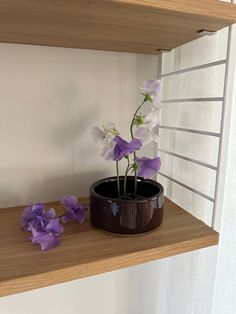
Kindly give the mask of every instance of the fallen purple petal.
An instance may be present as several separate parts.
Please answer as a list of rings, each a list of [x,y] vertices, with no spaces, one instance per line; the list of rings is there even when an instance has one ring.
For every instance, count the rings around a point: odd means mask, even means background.
[[[69,208],[66,208],[65,214],[61,217],[61,221],[64,223],[66,223],[75,219],[76,219],[76,216],[74,210]]]
[[[32,238],[31,236],[32,243],[37,243],[41,246],[41,250],[44,251],[46,251],[54,248],[59,245],[60,241],[61,243],[61,238],[60,234],[56,233],[50,233],[42,231],[43,232],[39,232],[36,230],[32,230]]]
[[[42,217],[46,219],[46,220],[50,220],[56,218],[56,213],[54,208],[52,208],[48,210],[43,212],[42,215]]]
[[[63,232],[64,230],[63,226],[59,224],[59,218],[55,218],[57,219],[53,219],[48,222],[45,228],[45,231],[49,233],[57,233],[59,234]]]
[[[76,209],[75,212],[77,223],[78,221],[81,225],[85,220],[85,206],[81,205],[78,204]]]
[[[56,247],[60,243],[61,239],[61,234],[63,233],[64,229],[60,222],[67,222],[72,220],[76,220],[80,223],[83,223],[85,220],[85,215],[86,207],[78,203],[78,199],[72,195],[67,195],[62,198],[61,203],[64,205],[66,210],[64,215],[60,218],[57,218],[55,210],[52,208],[46,211],[44,205],[40,203],[34,204],[27,207],[24,210],[21,217],[21,225],[25,230],[33,232],[31,237],[32,243],[38,243],[41,247],[41,251],[46,251]]]
[[[63,197],[61,202],[65,207],[65,213],[63,217],[62,216],[61,221],[65,223],[73,220],[77,220],[77,222],[82,223],[85,221],[85,206],[78,203],[78,199],[74,196],[70,195]]]
[[[78,201],[77,197],[76,197],[72,195],[66,195],[65,197],[64,195],[61,201],[61,204],[65,206],[67,208],[74,209],[76,206],[78,202]]]
[[[21,227],[26,230],[28,230],[28,225],[35,220],[39,220],[37,219],[40,218],[43,213],[45,208],[43,204],[41,203],[37,203],[29,206],[24,209],[22,214],[21,217]]]

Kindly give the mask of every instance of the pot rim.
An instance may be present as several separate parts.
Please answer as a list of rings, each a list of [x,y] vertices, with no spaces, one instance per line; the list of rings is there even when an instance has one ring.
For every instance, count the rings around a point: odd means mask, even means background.
[[[138,182],[145,181],[143,182],[148,183],[155,186],[159,188],[159,192],[158,193],[153,195],[154,196],[147,197],[143,199],[125,200],[119,200],[116,198],[111,198],[103,196],[102,196],[94,191],[95,187],[99,186],[98,185],[107,181],[116,181],[118,177],[114,176],[110,176],[112,177],[106,177],[99,180],[93,183],[90,188],[90,196],[94,196],[101,199],[110,201],[118,203],[142,203],[152,199],[158,197],[162,194],[164,194],[164,189],[162,185],[158,182],[152,179],[145,179],[141,177],[137,177]],[[135,177],[133,176],[127,176],[127,180],[129,179],[134,180]],[[121,179],[123,179],[126,177],[124,176],[120,176]]]

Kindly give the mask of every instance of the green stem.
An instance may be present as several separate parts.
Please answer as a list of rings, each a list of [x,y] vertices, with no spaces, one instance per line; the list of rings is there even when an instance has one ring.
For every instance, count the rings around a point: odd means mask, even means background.
[[[118,161],[116,161],[116,166],[117,180],[117,185],[118,199],[120,199],[120,183],[119,172],[119,168]]]
[[[132,140],[134,139],[133,130],[133,126],[135,119],[136,116],[138,112],[146,101],[147,101],[146,98],[146,96],[135,112],[133,116],[133,117],[130,127],[130,131]]]
[[[124,195],[126,195],[127,183],[127,176],[129,171],[132,167],[130,164],[129,158],[127,158],[128,164],[125,172],[124,185]]]
[[[135,112],[130,126],[130,130],[132,141],[134,138],[133,131],[133,127],[135,119],[136,116],[138,112],[146,101],[147,101],[146,96]],[[135,168],[134,172],[135,172],[134,189],[134,194],[136,197],[137,191],[137,169]],[[136,154],[135,150],[133,154],[134,158],[134,163],[136,160]]]

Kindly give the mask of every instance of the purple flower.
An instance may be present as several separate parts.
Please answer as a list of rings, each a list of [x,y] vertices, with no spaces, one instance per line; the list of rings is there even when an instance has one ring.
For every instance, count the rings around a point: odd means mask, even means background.
[[[115,147],[114,148],[114,160],[118,161],[122,159],[123,157],[127,156],[135,151],[140,149],[142,145],[142,143],[139,139],[135,139],[135,138],[129,143],[123,139],[119,136],[115,136],[114,140],[116,143]]]
[[[145,157],[141,157],[143,158],[136,158],[136,161],[138,165],[138,174],[139,176],[145,178],[143,179],[147,179],[151,177],[157,172],[160,170],[161,163],[160,158],[161,157],[157,157],[153,159],[152,159]]]
[[[37,243],[41,246],[41,250],[44,251],[54,248],[60,243],[61,239],[61,234],[64,230],[62,226],[60,225],[59,220],[60,219],[56,218],[48,221],[44,218],[42,221],[41,227],[36,228],[32,227],[31,229],[32,233],[32,238],[31,236],[32,243]]]
[[[21,216],[21,227],[26,230],[28,230],[30,224],[31,226],[32,222],[33,224],[37,224],[40,223],[42,214],[44,213],[45,208],[43,204],[41,203],[35,203],[25,208]]]
[[[72,195],[66,195],[65,197],[64,195],[61,201],[61,204],[65,206],[67,208],[74,209],[76,206],[78,202],[78,201],[77,197],[76,197]]]
[[[52,208],[46,211],[44,205],[40,203],[36,203],[29,206],[25,208],[22,214],[21,219],[21,226],[26,230],[32,232],[31,242],[40,244],[42,251],[46,251],[55,247],[60,243],[61,237],[60,235],[63,231],[63,227],[60,225],[59,220],[56,216],[55,210]]]
[[[160,95],[161,87],[160,80],[148,80],[144,82],[142,87],[141,88],[142,92],[146,95],[144,96],[149,96],[153,102],[153,105],[157,108],[158,108],[158,104]]]
[[[33,243],[37,243],[41,246],[41,250],[44,251],[51,249],[55,247],[60,243],[61,239],[61,234],[63,233],[64,229],[60,223],[60,218],[57,218],[56,215],[55,210],[52,208],[46,211],[44,205],[40,203],[36,203],[25,208],[22,214],[21,219],[21,224],[22,228],[33,233],[31,239]],[[83,223],[85,219],[85,212],[86,208],[78,203],[78,200],[75,196],[69,195],[62,198],[61,202],[65,207],[66,211],[65,215],[61,219],[64,223],[65,222],[75,219],[80,223]]]
[[[72,220],[77,220],[77,222],[82,223],[85,221],[85,213],[86,207],[83,205],[78,203],[78,199],[75,196],[69,195],[62,197],[61,203],[65,206],[66,211],[64,215],[61,220],[65,223]]]

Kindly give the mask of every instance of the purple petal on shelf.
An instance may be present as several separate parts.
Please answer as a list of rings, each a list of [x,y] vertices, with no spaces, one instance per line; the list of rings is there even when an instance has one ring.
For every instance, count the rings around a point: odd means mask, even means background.
[[[66,211],[64,215],[63,217],[62,215],[61,221],[65,223],[73,220],[76,219],[75,211],[73,209],[67,208],[66,207]]]
[[[66,195],[65,197],[64,195],[61,201],[61,204],[68,208],[73,209],[75,208],[77,203],[78,203],[78,201],[77,197],[76,197],[72,195]]]
[[[138,139],[135,138],[129,143],[123,139],[119,136],[115,136],[115,138],[114,140],[116,143],[114,150],[114,160],[118,161],[122,159],[123,157],[127,156],[132,153],[136,150],[139,150],[142,146],[142,142]]]
[[[44,251],[46,251],[56,247],[57,246],[58,246],[61,240],[61,236],[58,234],[43,232],[39,232],[35,230],[32,230],[32,238],[31,236],[32,243],[37,243],[41,246],[41,250]]]
[[[79,205],[78,203],[76,210],[75,211],[76,219],[79,223],[83,224],[81,223],[84,223],[85,219],[85,207],[83,205]]]
[[[31,209],[33,212],[38,214],[38,215],[42,214],[42,213],[45,208],[44,204],[40,203],[36,203],[32,205],[31,204]]]
[[[26,230],[28,230],[29,225],[32,221],[37,220],[40,218],[44,211],[44,205],[40,203],[36,203],[36,204],[31,205],[25,208],[22,213],[21,218],[21,227]]]
[[[44,218],[47,220],[50,220],[56,218],[56,213],[54,208],[53,208],[49,209],[50,210],[44,212],[42,216]]]
[[[152,159],[145,157],[141,157],[143,158],[136,158],[136,160],[138,164],[138,175],[146,179],[151,177],[160,170],[161,162],[159,157]]]
[[[64,230],[63,226],[59,223],[59,218],[55,218],[57,219],[53,219],[49,221],[45,229],[46,232],[51,233],[58,233],[58,234],[63,232]]]

